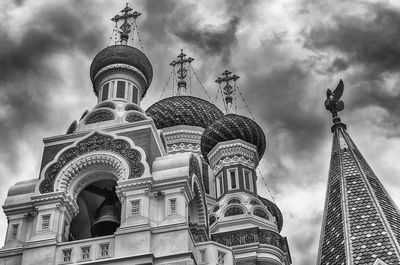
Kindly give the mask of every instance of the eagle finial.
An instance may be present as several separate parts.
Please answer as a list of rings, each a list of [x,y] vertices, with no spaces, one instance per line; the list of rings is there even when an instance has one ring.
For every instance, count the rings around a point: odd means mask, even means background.
[[[332,113],[332,117],[334,118],[338,116],[336,112],[342,111],[344,108],[344,103],[340,98],[342,97],[344,89],[344,85],[342,80],[340,80],[337,86],[333,92],[328,88],[327,91],[327,98],[325,101],[325,105],[326,109],[330,111]]]

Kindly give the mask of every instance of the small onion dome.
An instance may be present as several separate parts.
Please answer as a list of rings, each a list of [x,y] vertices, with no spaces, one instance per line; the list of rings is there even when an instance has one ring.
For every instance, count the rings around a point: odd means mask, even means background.
[[[134,69],[140,70],[139,76],[144,80],[140,80],[145,84],[145,89],[143,89],[141,97],[143,98],[152,80],[153,75],[153,71],[152,66],[150,62],[144,53],[137,49],[131,46],[125,45],[114,45],[106,48],[99,52],[96,56],[92,62],[90,69],[90,77],[94,87],[97,87],[95,83],[99,76],[108,71],[104,71],[105,67],[110,66],[109,70],[122,69],[128,69],[126,65],[133,68],[129,70],[135,71]],[[98,92],[95,90],[96,96]]]
[[[210,102],[193,96],[175,96],[173,97],[165,98],[155,103],[146,110],[146,114],[153,119],[157,128],[160,129],[180,125],[185,125],[196,126],[206,128],[216,120],[223,117],[223,112]]]
[[[216,121],[204,131],[201,140],[201,150],[203,157],[207,160],[207,155],[218,143],[231,140],[240,139],[248,143],[255,145],[257,148],[259,159],[261,159],[266,149],[266,140],[264,132],[258,124],[252,120],[246,117],[240,115],[234,114],[227,114],[222,118]]]
[[[280,232],[282,230],[283,222],[283,217],[281,212],[277,205],[271,201],[267,199],[260,196],[257,197],[263,202],[263,203],[271,213],[276,219],[277,225]]]

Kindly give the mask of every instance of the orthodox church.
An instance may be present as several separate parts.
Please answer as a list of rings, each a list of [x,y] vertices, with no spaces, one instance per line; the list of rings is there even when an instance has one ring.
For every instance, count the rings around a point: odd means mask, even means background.
[[[152,83],[153,67],[143,51],[127,44],[132,24],[140,14],[127,6],[112,21],[123,23],[120,27],[120,43],[102,49],[91,62],[90,75],[97,104],[89,111],[85,111],[78,121],[73,122],[65,134],[44,138],[44,146],[38,178],[17,183],[10,188],[3,209],[8,221],[7,233],[4,245],[0,250],[0,265],[107,264],[135,264],[216,265],[228,264],[287,265],[292,264],[288,241],[281,233],[284,221],[280,210],[275,203],[258,195],[256,181],[258,177],[256,169],[266,150],[266,137],[259,125],[251,118],[233,113],[234,84],[239,77],[226,70],[216,81],[221,87],[225,109],[225,113],[209,101],[187,94],[187,66],[194,60],[182,52],[171,64],[177,71],[177,93],[156,102],[144,111],[140,105]],[[354,264],[383,265],[400,264],[400,217],[398,209],[354,144],[337,114],[345,106],[340,99],[343,92],[343,82],[333,91],[328,91],[325,107],[333,114],[333,146],[318,260],[318,265],[350,265]]]

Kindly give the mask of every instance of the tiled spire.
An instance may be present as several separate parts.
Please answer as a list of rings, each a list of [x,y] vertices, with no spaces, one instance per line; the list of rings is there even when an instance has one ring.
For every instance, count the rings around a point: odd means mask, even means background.
[[[347,132],[346,125],[340,121],[337,112],[332,112],[334,123],[332,127],[333,137],[333,142],[326,199],[320,241],[317,265],[373,265],[378,264],[383,265],[400,264],[400,214],[397,207],[352,140]],[[329,94],[327,101],[333,99]]]

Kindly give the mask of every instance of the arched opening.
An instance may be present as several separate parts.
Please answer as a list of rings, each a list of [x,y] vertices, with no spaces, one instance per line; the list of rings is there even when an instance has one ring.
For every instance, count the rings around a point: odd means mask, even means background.
[[[200,183],[198,181],[194,181],[193,186],[194,198],[190,202],[188,206],[189,214],[188,219],[189,217],[189,226],[192,234],[196,242],[203,242],[208,240],[208,230],[206,216],[207,215],[202,191],[200,187]]]
[[[96,181],[88,185],[78,194],[76,202],[77,202],[79,208],[79,212],[73,219],[70,225],[68,233],[66,237],[69,241],[115,234],[116,229],[120,226],[121,204],[115,191],[116,181],[110,178],[109,178]]]

